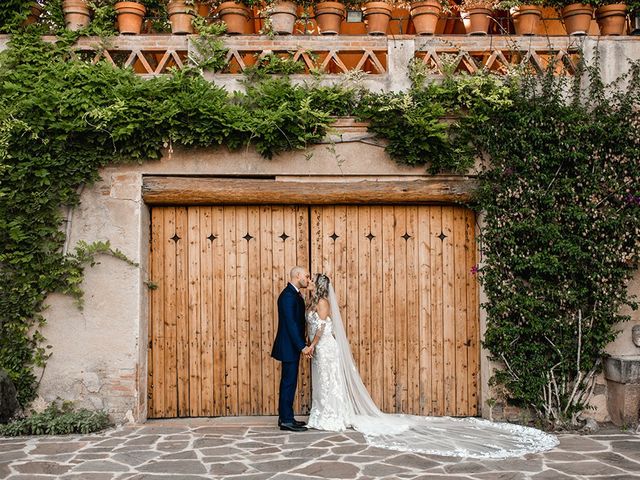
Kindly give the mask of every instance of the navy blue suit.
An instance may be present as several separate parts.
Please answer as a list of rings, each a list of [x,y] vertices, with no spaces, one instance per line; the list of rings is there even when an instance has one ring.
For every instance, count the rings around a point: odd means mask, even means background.
[[[278,328],[271,355],[275,359],[282,362],[282,366],[279,399],[279,418],[282,423],[290,423],[294,420],[293,411],[293,404],[297,383],[300,352],[306,347],[305,336],[305,306],[303,298],[290,282],[278,297]]]

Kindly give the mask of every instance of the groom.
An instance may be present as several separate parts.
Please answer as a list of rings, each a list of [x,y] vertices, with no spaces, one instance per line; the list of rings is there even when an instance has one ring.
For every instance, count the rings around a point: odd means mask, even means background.
[[[310,279],[310,274],[304,267],[296,266],[290,271],[290,281],[278,298],[278,329],[271,355],[275,359],[282,362],[281,377],[279,393],[279,417],[278,424],[281,430],[285,430],[297,432],[306,431],[305,423],[294,420],[293,404],[297,383],[300,354],[308,355],[312,349],[305,344],[305,304],[299,289],[307,287]]]

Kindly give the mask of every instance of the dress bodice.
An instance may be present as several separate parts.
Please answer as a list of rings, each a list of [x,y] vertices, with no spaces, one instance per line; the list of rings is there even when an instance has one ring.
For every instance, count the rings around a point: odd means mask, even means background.
[[[328,338],[328,336],[333,336],[333,322],[329,316],[324,320],[322,320],[316,311],[312,311],[307,314],[307,321],[309,333],[309,338],[313,339],[318,329],[320,329],[324,324],[324,329],[322,337],[321,336],[320,341],[325,338]]]

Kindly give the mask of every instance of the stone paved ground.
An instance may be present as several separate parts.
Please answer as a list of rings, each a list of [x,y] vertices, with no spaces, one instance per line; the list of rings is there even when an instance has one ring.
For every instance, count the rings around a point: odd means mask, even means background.
[[[188,480],[222,478],[249,480],[269,479],[280,480],[337,478],[342,479],[457,479],[516,480],[525,479],[548,480],[577,479],[640,479],[640,435],[611,429],[589,436],[570,434],[559,435],[560,444],[554,451],[501,460],[482,460],[410,454],[368,447],[361,434],[353,432],[342,434],[312,431],[301,433],[288,433],[277,430],[275,417],[246,417],[218,419],[189,419],[150,421],[144,424],[120,426],[97,434],[49,437],[0,438],[0,479],[23,480],[57,479],[102,480]]]

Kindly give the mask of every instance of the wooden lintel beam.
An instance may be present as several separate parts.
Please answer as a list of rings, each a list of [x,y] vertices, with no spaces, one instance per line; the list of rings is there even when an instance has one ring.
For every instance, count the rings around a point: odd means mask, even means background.
[[[370,180],[338,182],[300,181],[285,181],[249,179],[176,177],[145,177],[143,181],[143,200],[150,205],[264,204],[384,204],[407,203],[465,203],[470,200],[471,194],[477,185],[476,180],[468,177],[435,177],[422,180],[412,180],[374,181]]]

